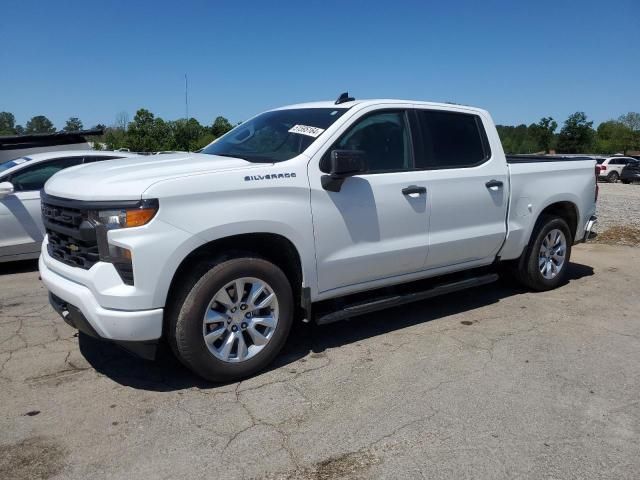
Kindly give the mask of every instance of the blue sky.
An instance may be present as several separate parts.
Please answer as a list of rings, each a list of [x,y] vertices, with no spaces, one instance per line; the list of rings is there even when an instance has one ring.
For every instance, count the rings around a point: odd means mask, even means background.
[[[582,110],[597,123],[640,108],[640,0],[598,2],[594,1],[405,1],[233,1],[46,1],[4,0],[0,22],[0,110],[13,112],[21,125],[34,115],[45,114],[60,128],[69,116],[79,116],[87,127],[99,123],[113,124],[118,113],[125,110],[131,117],[142,106],[167,120],[184,117],[184,73],[189,74],[189,114],[206,123],[221,114],[237,122],[265,109],[289,103],[334,98],[345,89],[358,98],[405,98],[463,103],[487,108],[501,124],[530,123],[550,114],[561,123],[571,112]]]

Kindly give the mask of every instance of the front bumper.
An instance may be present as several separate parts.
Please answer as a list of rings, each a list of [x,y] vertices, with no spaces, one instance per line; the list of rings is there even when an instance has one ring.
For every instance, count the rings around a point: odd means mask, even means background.
[[[42,281],[51,294],[50,299],[52,305],[61,315],[67,323],[92,336],[121,343],[125,346],[131,342],[154,343],[162,336],[163,308],[147,310],[135,310],[129,311],[103,308],[98,302],[90,289],[59,274],[50,269],[41,256],[39,260],[39,268]]]

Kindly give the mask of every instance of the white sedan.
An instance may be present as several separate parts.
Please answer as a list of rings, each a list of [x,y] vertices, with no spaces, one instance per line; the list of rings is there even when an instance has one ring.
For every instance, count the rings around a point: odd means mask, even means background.
[[[73,151],[56,151],[34,154],[0,163],[0,262],[37,258],[44,235],[44,228],[41,217],[40,192],[47,180],[60,170],[85,163],[136,156],[136,153],[87,150],[75,150]]]

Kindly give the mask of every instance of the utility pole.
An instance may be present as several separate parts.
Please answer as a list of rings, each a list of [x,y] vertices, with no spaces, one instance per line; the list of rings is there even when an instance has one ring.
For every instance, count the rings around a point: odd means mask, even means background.
[[[186,72],[184,76],[185,78],[185,106],[186,120],[188,123],[189,118],[188,101],[188,81]]]

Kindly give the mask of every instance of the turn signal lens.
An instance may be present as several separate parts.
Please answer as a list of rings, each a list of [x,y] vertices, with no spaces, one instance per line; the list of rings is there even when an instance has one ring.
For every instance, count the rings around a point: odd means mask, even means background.
[[[126,221],[125,225],[128,229],[128,227],[135,227],[144,225],[148,223],[155,215],[157,210],[153,208],[142,208],[140,209],[136,209],[126,210]]]

